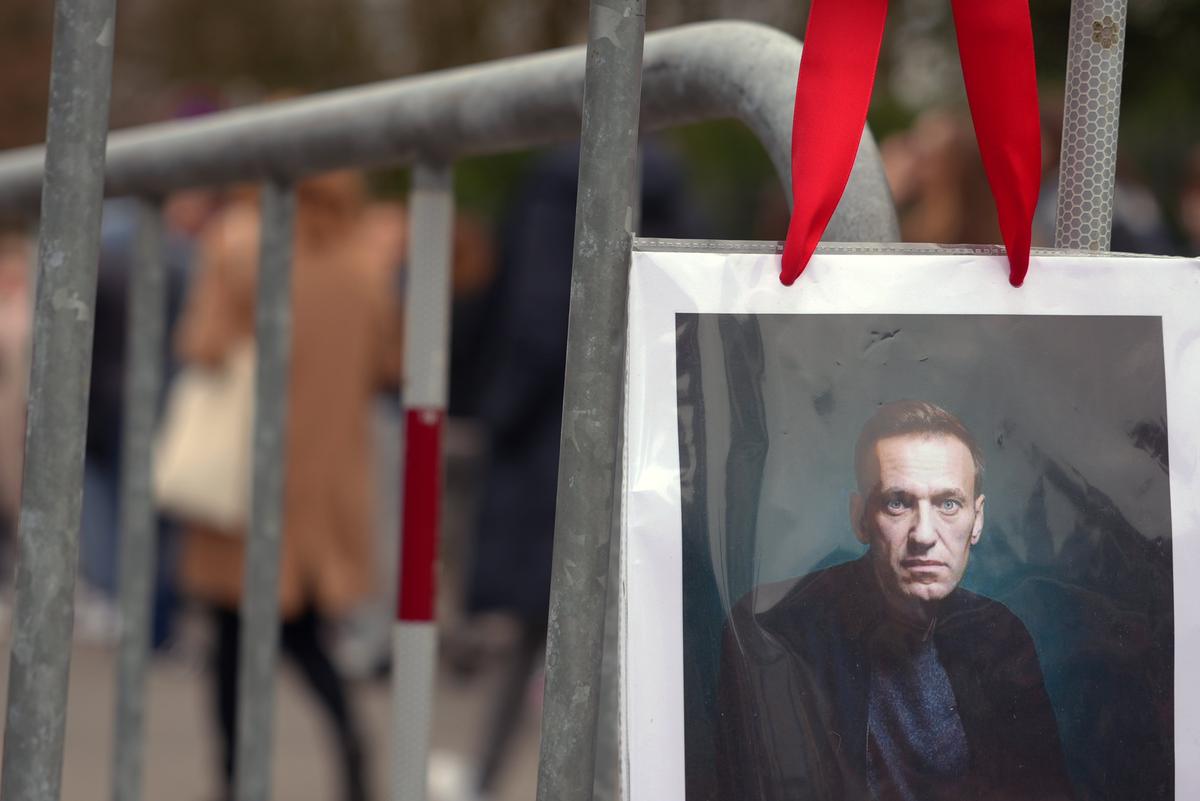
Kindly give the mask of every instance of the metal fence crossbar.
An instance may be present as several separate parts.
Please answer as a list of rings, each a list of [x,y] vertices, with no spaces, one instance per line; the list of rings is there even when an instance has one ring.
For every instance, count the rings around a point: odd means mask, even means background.
[[[585,50],[579,46],[549,52],[211,115],[204,118],[143,126],[110,134],[107,153],[105,190],[107,195],[160,195],[183,188],[268,179],[289,179],[336,168],[410,164],[420,159],[446,163],[465,157],[518,150],[579,137]],[[717,118],[737,118],[752,130],[770,157],[789,197],[792,94],[802,46],[795,38],[765,26],[737,21],[693,24],[645,36],[642,127],[651,130]],[[883,240],[896,238],[895,218],[876,146],[868,134],[864,139],[843,204],[827,235],[833,240],[870,236]],[[36,209],[45,154],[40,146],[0,153],[0,209]]]

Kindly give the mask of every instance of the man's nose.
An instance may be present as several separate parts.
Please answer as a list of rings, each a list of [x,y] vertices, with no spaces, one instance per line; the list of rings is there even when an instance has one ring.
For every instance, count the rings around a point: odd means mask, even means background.
[[[916,506],[914,515],[908,538],[910,548],[921,551],[927,550],[935,544],[937,538],[935,529],[933,509],[928,502],[919,502]]]

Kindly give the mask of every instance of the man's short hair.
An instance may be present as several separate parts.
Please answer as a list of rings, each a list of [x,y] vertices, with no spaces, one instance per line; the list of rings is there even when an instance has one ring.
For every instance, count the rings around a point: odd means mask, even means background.
[[[855,473],[860,492],[870,491],[869,487],[863,487],[863,480],[869,460],[874,458],[874,447],[879,441],[892,437],[910,435],[939,436],[950,436],[962,442],[970,452],[974,466],[974,493],[977,498],[982,492],[984,467],[982,453],[974,438],[965,426],[956,416],[937,405],[926,401],[910,400],[900,400],[883,404],[865,424],[859,436],[855,449]]]

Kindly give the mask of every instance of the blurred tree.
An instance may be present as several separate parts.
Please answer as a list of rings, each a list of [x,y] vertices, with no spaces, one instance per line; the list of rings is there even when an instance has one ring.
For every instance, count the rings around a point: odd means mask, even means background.
[[[6,0],[0,15],[0,150],[40,141],[44,136],[46,120],[52,19],[52,5],[40,0]]]
[[[403,40],[412,43],[427,43],[424,47],[397,47],[405,72],[423,72],[560,46],[583,37],[586,31],[587,5],[583,3],[565,3],[560,0],[441,0],[435,3],[424,0],[399,0]]]
[[[165,117],[181,87],[205,86],[223,93],[235,106],[282,88],[314,90],[477,62],[579,42],[586,37],[588,3],[578,0],[257,0],[122,0],[119,13],[112,118],[115,127]],[[1200,140],[1200,107],[1193,88],[1200,85],[1200,6],[1195,0],[1129,0],[1122,115],[1122,145],[1132,167],[1146,177],[1169,209],[1186,151]],[[871,127],[879,138],[909,125],[919,110],[964,103],[949,0],[893,0],[870,117]],[[0,22],[0,148],[36,142],[44,131],[51,4],[37,0],[6,0]],[[719,17],[754,20],[802,37],[810,0],[647,0],[648,29]],[[1031,6],[1043,96],[1051,102],[1060,94],[1066,55],[1070,0],[1039,0]],[[731,129],[718,126],[693,130],[680,138],[699,158],[732,160],[730,169],[700,168],[711,175],[758,175],[765,161],[753,147],[727,147]],[[486,185],[487,169],[462,179],[467,187]],[[513,161],[498,166],[499,179],[512,172]],[[483,204],[489,207],[500,195],[491,193]]]
[[[394,22],[399,21],[405,31],[404,40],[416,43],[427,43],[425,47],[397,48],[396,58],[402,61],[406,71],[437,69],[582,42],[586,39],[588,3],[557,0],[444,0],[434,3],[423,0],[399,0],[395,5],[387,5],[381,0],[366,0],[370,12]],[[647,29],[651,30],[692,22],[724,18],[751,19],[798,35],[807,13],[808,0],[654,0],[647,3]]]
[[[1129,0],[1125,42],[1120,131],[1123,167],[1148,181],[1166,211],[1172,212],[1181,172],[1178,168],[1189,148],[1200,141],[1200,107],[1193,88],[1200,85],[1200,62],[1194,55],[1200,47],[1200,5],[1194,0]],[[880,138],[909,124],[918,111],[929,108],[966,105],[949,0],[904,0],[893,3],[870,120],[873,132]],[[1031,5],[1039,79],[1046,111],[1060,114],[1067,53],[1071,0],[1041,0]]]
[[[354,84],[380,77],[370,48],[363,41],[360,9],[342,0],[255,0],[249,3],[238,0],[163,0],[144,6],[128,25],[128,35],[123,50],[128,57],[149,65],[165,80],[172,83],[251,84],[268,91],[287,89],[325,89]]]

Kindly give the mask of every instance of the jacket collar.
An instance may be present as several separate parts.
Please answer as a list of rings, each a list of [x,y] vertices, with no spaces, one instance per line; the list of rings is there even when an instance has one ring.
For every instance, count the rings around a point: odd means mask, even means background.
[[[841,606],[841,626],[851,640],[862,640],[869,637],[883,624],[893,618],[870,560],[869,552],[852,563],[846,603]],[[958,586],[940,604],[938,614],[929,631],[930,636],[936,635],[940,630],[948,625],[955,625],[977,605],[971,602],[976,596]]]

